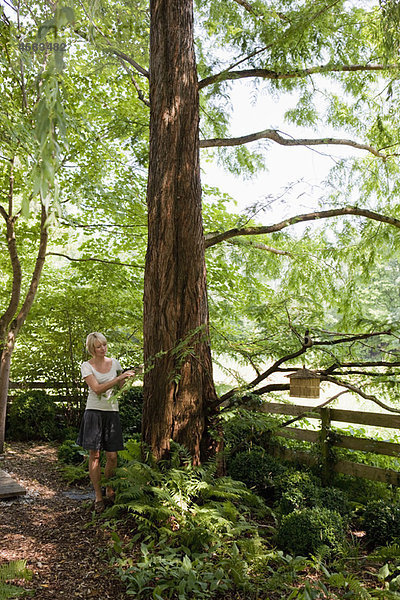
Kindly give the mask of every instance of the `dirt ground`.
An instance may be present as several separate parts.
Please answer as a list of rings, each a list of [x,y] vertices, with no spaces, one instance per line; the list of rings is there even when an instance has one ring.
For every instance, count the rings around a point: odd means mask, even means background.
[[[26,559],[27,567],[34,573],[31,581],[18,583],[22,587],[31,591],[29,597],[38,600],[88,598],[121,600],[131,597],[126,595],[124,587],[108,564],[107,551],[111,544],[108,533],[102,529],[100,519],[91,524],[93,516],[90,500],[72,499],[66,496],[68,488],[57,472],[57,452],[54,446],[43,443],[33,444],[13,443],[7,446],[5,460],[0,463],[0,467],[14,477],[27,491],[26,496],[14,499],[0,500],[0,564],[13,560]]]

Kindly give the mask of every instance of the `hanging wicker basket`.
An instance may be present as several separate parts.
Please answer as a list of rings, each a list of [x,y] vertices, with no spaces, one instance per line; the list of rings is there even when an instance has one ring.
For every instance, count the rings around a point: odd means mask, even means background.
[[[289,374],[290,386],[290,397],[315,398],[319,398],[320,394],[320,377],[310,370],[303,368],[290,375]]]

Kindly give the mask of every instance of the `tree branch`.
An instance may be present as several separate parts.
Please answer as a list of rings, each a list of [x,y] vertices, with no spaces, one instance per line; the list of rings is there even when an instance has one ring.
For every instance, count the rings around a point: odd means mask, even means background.
[[[229,240],[228,243],[239,246],[243,247],[244,246],[248,246],[252,247],[278,255],[282,255],[292,257],[292,253],[285,251],[276,249],[272,247],[266,245],[262,243],[255,242],[251,240]]]
[[[133,85],[137,91],[138,97],[147,107],[150,107],[150,102],[144,96],[144,94],[142,90],[136,81],[131,71],[124,61],[121,57],[118,57],[120,63],[124,69],[130,77]]]
[[[102,32],[98,30],[99,32],[104,38],[109,46],[110,47],[101,47],[102,51],[112,54],[133,66],[139,73],[149,79],[149,72],[133,59],[127,55],[123,52],[113,47],[112,46],[110,41],[106,38]],[[86,41],[90,42],[87,35],[78,29],[74,29],[74,32],[80,37]]]
[[[308,348],[303,346],[302,348],[295,352],[291,354],[281,358],[277,361],[263,373],[251,382],[245,386],[244,390],[248,390],[254,387],[264,380],[275,371],[276,371],[280,364],[288,361],[298,357],[306,352]],[[217,407],[224,402],[228,400],[238,392],[243,390],[243,388],[236,387],[221,396],[217,401],[210,405],[211,410]],[[270,384],[273,385],[286,386],[290,384]],[[279,386],[279,389],[290,389],[287,387],[283,388]],[[269,391],[273,391],[270,388]]]
[[[400,229],[400,220],[395,218],[380,214],[366,209],[362,209],[355,207],[343,207],[345,208],[333,209],[324,211],[308,213],[295,216],[270,226],[247,227],[242,229],[236,228],[221,233],[215,232],[205,235],[205,244],[206,248],[238,236],[255,235],[268,234],[280,231],[285,228],[298,223],[346,215],[353,215],[367,218],[389,224]]]
[[[229,147],[247,144],[262,139],[268,139],[284,146],[305,146],[328,145],[340,145],[352,147],[361,150],[365,150],[384,160],[388,159],[388,155],[382,153],[371,146],[366,144],[362,144],[348,139],[333,138],[301,139],[284,138],[277,130],[267,129],[262,131],[235,138],[220,138],[200,140],[200,148],[221,147]]]
[[[62,257],[67,259],[73,262],[98,262],[106,264],[112,264],[120,266],[125,266],[137,268],[144,269],[144,265],[133,264],[129,263],[124,263],[117,261],[95,258],[92,257],[88,258],[74,258],[69,256],[65,254],[54,252],[47,252],[47,256],[49,255]]]
[[[35,298],[46,257],[46,249],[48,241],[47,217],[48,217],[46,209],[42,201],[41,208],[40,239],[39,246],[34,269],[29,288],[22,306],[11,328],[14,338],[16,337],[24,322],[31,308]]]
[[[304,69],[282,72],[266,69],[249,69],[238,71],[232,71],[226,70],[214,75],[209,76],[200,81],[198,85],[200,89],[212,84],[223,81],[257,77],[257,78],[270,79],[276,80],[280,79],[303,78],[317,73],[348,72],[360,72],[375,71],[398,70],[400,65],[366,64],[342,65],[336,65],[329,63],[325,65],[316,66]]]
[[[362,334],[348,335],[344,335],[342,338],[334,340],[325,340],[327,341],[322,340],[318,341],[318,340],[313,341],[312,345],[315,346],[322,345],[326,346],[340,344],[367,339],[384,335],[391,335],[391,330],[384,330],[386,331],[379,332]],[[337,366],[345,366],[341,364]]]
[[[272,373],[283,370],[280,365],[305,353],[310,346],[303,345],[301,349],[289,355],[283,357],[278,360],[265,371],[250,383],[241,388],[237,387],[230,390],[219,398],[210,408],[215,408],[239,392],[252,389],[262,381],[269,377]],[[358,334],[350,336],[346,336],[332,342],[336,344],[356,341],[380,335],[390,335],[390,331],[366,334]],[[252,394],[261,395],[273,391],[282,391],[290,389],[290,383],[286,384],[271,384],[253,391]],[[331,345],[331,341],[314,341],[311,345]],[[318,374],[322,380],[330,380],[328,375],[323,371]],[[292,367],[284,370],[296,371],[297,367]],[[393,366],[394,363],[389,363]]]
[[[371,401],[375,403],[386,410],[391,412],[400,413],[400,409],[397,409],[389,406],[379,400],[375,395],[367,394],[360,388],[352,384],[342,381],[330,376],[321,377],[321,381],[328,381],[337,385],[345,388],[359,395],[363,398]]]
[[[9,214],[7,214],[4,208],[0,205],[0,214],[4,217],[6,224],[6,232],[7,244],[12,270],[12,284],[10,300],[6,309],[0,319],[0,348],[4,340],[8,326],[14,315],[18,307],[20,298],[22,277],[22,271],[17,248],[15,232],[15,218],[12,217],[13,203],[14,175],[13,176],[14,158],[10,162],[9,191],[8,197],[9,209]]]

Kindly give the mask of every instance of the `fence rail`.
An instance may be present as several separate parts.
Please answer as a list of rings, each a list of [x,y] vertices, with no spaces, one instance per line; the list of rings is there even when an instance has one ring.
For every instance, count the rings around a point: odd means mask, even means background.
[[[349,423],[384,428],[400,429],[400,414],[377,413],[329,408],[317,408],[304,405],[272,403],[263,403],[259,408],[262,412],[304,418],[309,418],[321,420],[321,427],[319,431],[315,431],[298,428],[286,427],[278,431],[277,435],[284,438],[308,442],[314,444],[320,444],[323,476],[328,483],[334,472],[355,476],[400,486],[400,472],[396,471],[345,460],[331,461],[331,447],[337,447],[395,457],[400,457],[400,444],[340,434],[331,435],[332,422]],[[310,465],[316,464],[318,460],[315,454],[309,452],[280,447],[271,447],[270,451],[281,458],[286,460],[300,462]],[[72,389],[81,391],[85,386],[70,388],[64,383],[56,382],[51,383],[43,382],[10,382],[10,390],[38,389],[67,390]],[[71,396],[58,396],[61,401]]]
[[[321,419],[321,427],[319,431],[306,430],[300,428],[286,427],[275,433],[280,437],[302,441],[320,445],[320,457],[323,477],[328,484],[334,472],[355,476],[400,486],[400,472],[393,469],[387,469],[345,460],[332,460],[331,447],[337,447],[395,457],[400,457],[400,444],[364,438],[357,438],[350,435],[336,434],[332,435],[332,422],[342,422],[376,427],[400,429],[400,415],[396,414],[376,413],[328,408],[318,408],[302,405],[294,405],[274,403],[263,403],[259,410],[271,414],[280,414],[304,418]],[[310,465],[316,464],[318,460],[317,456],[309,452],[280,447],[271,447],[271,453],[285,460],[300,462]]]
[[[20,390],[43,389],[79,389],[83,386],[69,386],[68,384],[61,382],[55,382],[51,383],[47,382],[9,382],[9,390]]]

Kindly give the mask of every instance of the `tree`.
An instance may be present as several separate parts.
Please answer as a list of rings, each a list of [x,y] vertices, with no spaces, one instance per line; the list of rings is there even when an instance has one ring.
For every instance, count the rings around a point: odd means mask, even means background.
[[[98,13],[85,6],[74,26],[75,35],[94,45],[94,53],[106,55],[115,68],[127,74],[142,107],[150,107],[150,147],[148,192],[149,234],[145,276],[144,341],[147,370],[145,380],[144,439],[158,458],[168,453],[170,437],[189,447],[196,463],[208,455],[210,423],[224,397],[217,398],[212,381],[199,172],[199,148],[220,148],[222,159],[232,170],[253,170],[261,164],[262,154],[248,151],[247,143],[276,143],[284,145],[347,146],[371,157],[340,165],[331,178],[339,190],[332,187],[328,205],[305,215],[299,215],[262,229],[255,223],[214,227],[205,237],[207,247],[233,243],[268,253],[273,251],[288,260],[290,250],[275,248],[270,237],[295,223],[352,216],[399,227],[397,209],[387,204],[382,175],[397,178],[397,163],[391,149],[396,143],[398,93],[396,85],[397,64],[385,59],[385,37],[378,5],[361,9],[341,1],[275,3],[274,8],[264,2],[200,0],[195,4],[199,35],[196,40],[197,66],[194,51],[193,6],[191,0],[178,0],[172,8],[166,0],[153,0],[150,5],[151,58],[148,72],[146,42],[147,11],[144,3],[121,5],[97,3]],[[225,100],[235,80],[248,79],[267,82],[269,94],[297,91],[296,107],[287,113],[288,122],[318,128],[324,123],[347,132],[345,137],[331,134],[295,138],[271,127],[239,137],[229,137]],[[290,335],[283,338],[284,350],[277,340],[263,353],[275,358],[274,370],[307,352],[290,312],[286,318]],[[347,348],[354,341],[348,336],[315,341]],[[387,99],[375,89],[379,80],[389,91]],[[259,384],[272,372],[270,368],[257,378]],[[199,110],[202,114],[201,130],[203,139],[199,142]],[[320,111],[315,99],[323,96],[324,102]],[[249,236],[264,235],[256,245]],[[357,341],[372,332],[358,333]],[[150,79],[150,98],[145,94]]]
[[[88,73],[93,57],[77,49],[77,62],[68,62],[68,71],[61,76],[65,66],[63,53],[60,48],[66,45],[64,38],[75,14],[70,7],[54,6],[50,9],[41,1],[22,7],[18,4],[9,4],[11,17],[1,11],[0,32],[1,36],[0,83],[2,94],[0,152],[2,162],[0,214],[4,229],[3,255],[5,279],[1,282],[0,315],[0,453],[3,448],[6,411],[11,362],[17,339],[35,300],[46,257],[58,253],[48,247],[50,231],[55,241],[63,242],[56,224],[60,218],[67,227],[85,227],[85,213],[99,196],[106,197],[114,190],[106,179],[112,177],[118,192],[114,203],[121,208],[127,204],[127,182],[130,182],[129,199],[139,193],[143,177],[137,176],[133,182],[132,169],[117,170],[122,150],[110,144],[109,130],[120,131],[124,124],[121,117],[112,123],[104,115],[104,86],[108,87],[108,101],[112,104],[114,87],[107,83],[107,74]],[[89,88],[100,98],[97,103],[88,103],[81,92]],[[85,197],[81,222],[76,224],[77,211],[75,207],[80,196]],[[92,244],[81,244],[85,256],[78,260],[95,262],[97,258],[86,256]],[[135,209],[130,205],[131,214],[140,216],[139,200]],[[142,151],[138,149],[133,156],[140,165]],[[111,255],[98,261],[109,265],[113,263]],[[113,250],[121,249],[120,241],[113,240]],[[139,117],[134,127],[139,131],[143,128]],[[109,213],[99,209],[100,221]],[[124,267],[116,255],[115,268]],[[97,122],[95,128],[87,122],[88,117]],[[132,114],[126,110],[125,119],[132,118]],[[75,259],[64,253],[63,259]],[[32,259],[35,246],[37,250],[36,258]],[[111,162],[113,169],[105,168]],[[89,153],[92,161],[86,160]]]
[[[208,308],[202,218],[199,149],[199,106],[196,63],[194,51],[194,31],[192,2],[186,0],[175,3],[151,1],[150,76],[150,143],[148,193],[148,246],[146,260],[144,295],[144,360],[152,367],[146,371],[144,383],[143,438],[158,459],[168,454],[171,438],[188,447],[197,464],[208,446],[204,443],[208,403],[217,400],[213,382],[211,354],[208,336]]]
[[[11,267],[11,273],[9,283],[9,298],[0,317],[0,453],[3,449],[9,375],[12,355],[18,334],[33,303],[44,263],[48,237],[48,207],[49,177],[42,167],[44,162],[55,153],[56,143],[55,128],[56,118],[50,112],[59,98],[54,85],[56,81],[52,75],[55,64],[50,65],[43,79],[38,78],[38,87],[33,93],[32,86],[33,73],[27,73],[26,64],[22,58],[17,56],[12,34],[19,35],[21,23],[13,24],[3,13],[0,25],[1,45],[3,49],[1,64],[4,129],[2,133],[1,148],[3,165],[2,174],[2,197],[0,207],[0,215],[5,226],[6,245]],[[17,223],[22,213],[34,196],[39,196],[40,213],[37,255],[33,265],[29,284],[23,286],[23,275],[16,236]],[[24,173],[29,167],[29,161],[35,162],[37,188],[35,194],[26,184]],[[36,124],[36,128],[32,135],[32,123]],[[41,153],[37,151],[41,145]],[[50,131],[49,139],[46,132]]]
[[[300,108],[313,99],[304,82],[314,74],[361,73],[375,76],[377,72],[390,73],[391,65],[370,62],[382,48],[372,41],[371,30],[347,46],[348,36],[355,34],[354,21],[365,21],[365,28],[374,28],[371,12],[345,6],[343,2],[292,3],[272,8],[264,2],[197,2],[204,28],[220,32],[223,42],[241,50],[243,56],[216,74],[208,74],[197,84],[194,50],[192,0],[182,0],[173,4],[160,0],[150,2],[151,15],[150,72],[150,150],[148,196],[149,222],[149,239],[146,263],[144,307],[144,340],[146,361],[152,360],[152,367],[145,376],[144,438],[158,458],[168,451],[170,437],[182,442],[191,450],[195,461],[201,461],[201,437],[206,434],[205,420],[221,402],[215,395],[211,379],[211,364],[207,347],[208,325],[198,167],[199,105],[197,90],[212,86],[214,94],[222,91],[223,82],[251,77],[280,81],[289,89],[297,84],[304,90]],[[386,154],[369,144],[341,138],[290,139],[276,130],[267,130],[237,139],[216,138],[202,141],[201,147],[241,145],[262,138],[286,145],[340,144],[366,150],[380,159],[387,158]],[[340,207],[335,210],[294,217],[291,222],[350,214],[376,218],[373,214],[355,207]],[[267,228],[257,231],[249,227],[210,235],[205,238],[209,244],[233,237],[267,232]],[[360,91],[360,78],[343,82],[349,95]],[[329,61],[321,66],[303,67],[304,63],[314,57],[327,56]],[[332,122],[336,122],[343,105],[332,106]],[[205,52],[200,52],[201,70],[210,73],[210,68],[204,65]],[[304,346],[284,359],[288,360],[305,353]],[[313,106],[308,113],[307,120],[318,121]],[[305,118],[305,110],[292,114],[298,121]],[[234,67],[247,62],[251,67],[238,72]],[[354,116],[348,111],[347,126]],[[383,215],[379,220],[392,219]]]

